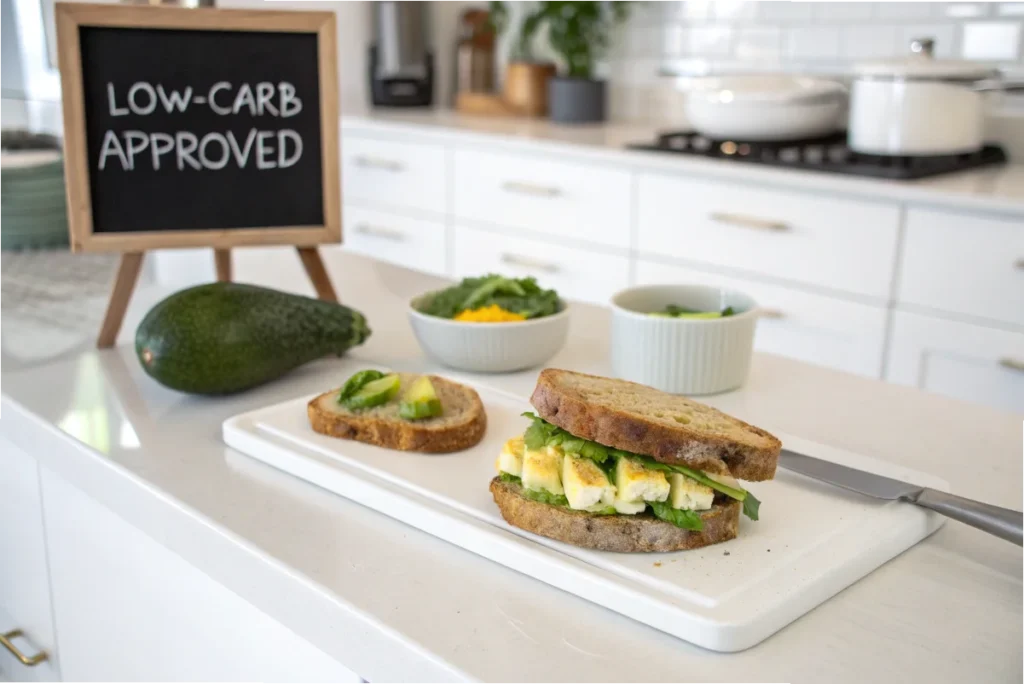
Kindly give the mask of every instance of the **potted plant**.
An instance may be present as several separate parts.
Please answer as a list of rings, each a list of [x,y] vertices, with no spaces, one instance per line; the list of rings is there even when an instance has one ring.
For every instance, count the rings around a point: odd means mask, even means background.
[[[557,69],[551,61],[536,60],[533,51],[533,41],[542,23],[543,15],[533,3],[515,3],[516,8],[521,12],[519,33],[512,40],[503,83],[503,101],[516,112],[528,116],[545,116],[548,112],[548,84]],[[500,1],[490,2],[490,21],[496,32],[502,35],[509,27],[510,21],[508,3]]]
[[[563,58],[565,74],[552,78],[549,85],[549,102],[551,118],[555,122],[572,123],[596,122],[605,120],[606,98],[606,82],[594,78],[594,68],[609,46],[612,27],[628,18],[631,2],[589,2],[553,1],[538,3],[536,13],[540,16],[539,23],[547,24],[549,45]]]

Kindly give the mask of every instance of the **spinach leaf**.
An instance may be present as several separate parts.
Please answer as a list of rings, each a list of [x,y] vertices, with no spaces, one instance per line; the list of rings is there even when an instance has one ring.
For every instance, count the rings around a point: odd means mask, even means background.
[[[495,305],[505,310],[520,314],[529,319],[558,313],[562,305],[556,291],[541,288],[534,278],[511,279],[495,274],[489,274],[483,277],[465,278],[458,284],[443,290],[433,292],[424,298],[418,309],[421,313],[446,318],[453,318],[463,310]]]
[[[687,530],[700,531],[703,529],[703,521],[699,515],[694,511],[673,508],[668,502],[648,502],[648,505],[655,517]]]

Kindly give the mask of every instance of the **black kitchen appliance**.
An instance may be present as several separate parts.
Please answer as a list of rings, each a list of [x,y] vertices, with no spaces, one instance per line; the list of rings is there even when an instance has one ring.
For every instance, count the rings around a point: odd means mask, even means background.
[[[369,81],[371,101],[374,106],[406,107],[431,106],[433,99],[434,73],[433,55],[428,48],[430,2],[372,2],[375,40],[369,50]]]
[[[929,156],[881,156],[854,152],[846,145],[847,135],[845,131],[818,138],[789,141],[763,141],[713,140],[695,132],[682,131],[659,134],[655,142],[631,144],[627,148],[696,156],[792,169],[817,171],[869,177],[902,180],[917,179],[1004,162],[1008,159],[1001,147],[989,145],[976,152],[961,154]]]

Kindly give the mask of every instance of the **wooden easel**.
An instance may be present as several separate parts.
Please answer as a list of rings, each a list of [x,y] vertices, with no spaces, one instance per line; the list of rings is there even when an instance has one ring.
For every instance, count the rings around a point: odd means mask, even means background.
[[[108,349],[114,346],[139,275],[145,252],[122,252],[121,260],[97,343],[99,349]],[[332,302],[338,302],[338,298],[328,275],[320,254],[316,247],[295,247],[298,255],[319,299]],[[232,278],[231,250],[227,248],[214,248],[214,255],[217,282],[230,282]]]

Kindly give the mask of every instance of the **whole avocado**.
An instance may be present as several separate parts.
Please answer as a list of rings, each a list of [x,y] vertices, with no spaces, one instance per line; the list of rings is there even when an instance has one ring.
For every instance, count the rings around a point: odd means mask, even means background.
[[[342,305],[246,284],[219,282],[190,288],[169,296],[150,310],[137,329],[135,343],[136,353],[146,373],[164,386],[186,393],[214,395],[239,392],[273,380],[302,365],[330,354],[339,355],[365,341],[372,334],[362,313]]]

